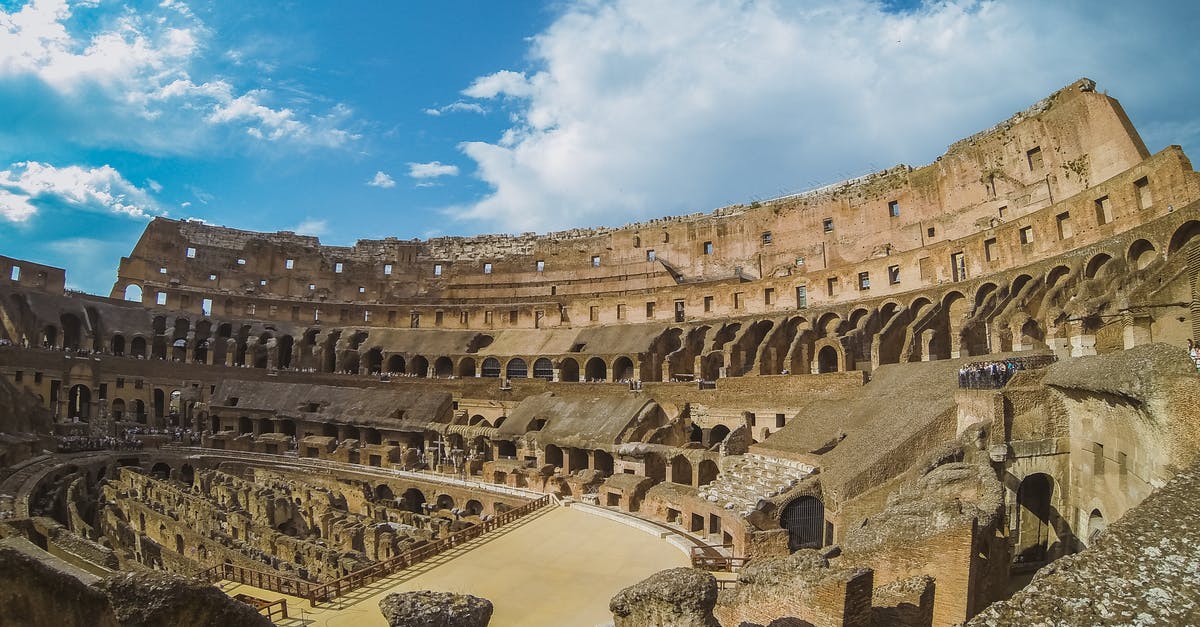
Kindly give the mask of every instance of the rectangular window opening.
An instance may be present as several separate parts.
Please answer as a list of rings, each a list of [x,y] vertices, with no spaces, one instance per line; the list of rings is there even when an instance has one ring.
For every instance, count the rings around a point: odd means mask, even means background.
[[[285,262],[285,268],[289,270],[294,269],[294,260],[292,259],[286,259]]]
[[[167,302],[167,294],[164,292],[156,292],[156,304],[161,306],[165,306]]]
[[[1034,237],[1032,226],[1024,226],[1019,231],[1019,240],[1022,245],[1028,245],[1033,243]]]
[[[1134,182],[1135,192],[1139,210],[1148,208],[1153,205],[1153,200],[1147,177],[1142,177]]]
[[[771,231],[766,231],[761,234],[761,240],[763,245],[771,245],[773,242],[773,236]]]
[[[765,288],[764,293],[764,303],[767,305],[773,305],[775,300],[775,288]]]
[[[1104,225],[1113,221],[1113,217],[1112,203],[1107,195],[1095,200],[1094,203],[1097,225]]]
[[[652,262],[656,260],[656,253],[654,249],[648,249],[646,257],[648,262]]]
[[[193,247],[187,247],[185,253],[186,258],[190,259],[194,259],[196,256],[196,249]]]
[[[655,315],[655,302],[651,301],[646,303],[645,308],[645,312],[646,318],[653,318]]]
[[[536,271],[540,273],[544,271],[545,269],[545,261],[543,260],[537,260],[536,263]]]
[[[807,307],[807,286],[796,286],[796,301],[798,309],[803,309]]]
[[[838,281],[837,277],[829,277],[827,280],[827,295],[831,297],[837,293],[838,285]]]
[[[711,312],[713,303],[713,296],[709,295],[703,297],[703,302],[704,312]]]
[[[858,275],[858,286],[859,290],[865,291],[870,289],[870,281],[869,272],[859,272]]]
[[[889,217],[899,217],[900,213],[900,209],[898,201],[893,200],[888,202],[888,213]]]
[[[10,276],[10,280],[14,282],[18,282],[20,280],[21,270],[20,266],[13,266],[11,270]]]
[[[703,243],[703,255],[713,255],[713,244],[710,240]]]
[[[484,274],[491,274],[493,270],[493,264],[489,262],[484,264],[483,271]]]
[[[338,262],[336,263],[335,264],[335,273],[342,273],[344,269],[344,265],[342,262]]]
[[[600,267],[601,263],[601,259],[600,256],[596,255],[591,257],[591,263],[592,267]]]
[[[900,283],[900,265],[893,265],[888,267],[888,272],[889,284],[895,285]]]
[[[996,238],[989,238],[984,241],[984,246],[985,260],[991,262],[998,259],[998,244]]]
[[[1056,223],[1059,239],[1067,239],[1073,237],[1073,230],[1069,212],[1064,212],[1056,216]]]
[[[1043,167],[1043,156],[1040,147],[1035,147],[1027,151],[1026,155],[1027,157],[1027,162],[1030,172],[1035,172],[1039,170]]]
[[[831,218],[824,218],[822,222],[822,227],[824,232],[831,232],[834,230],[833,219]]]

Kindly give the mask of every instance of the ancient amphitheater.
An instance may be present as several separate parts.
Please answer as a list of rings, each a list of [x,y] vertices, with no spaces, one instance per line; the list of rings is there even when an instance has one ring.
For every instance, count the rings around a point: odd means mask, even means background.
[[[1118,103],[1084,78],[992,128],[956,142],[931,165],[898,167],[795,196],[624,226],[533,235],[361,240],[352,247],[323,246],[316,238],[154,219],[126,258],[108,297],[67,291],[62,269],[0,256],[0,625],[485,624],[490,610],[477,597],[386,596],[425,587],[491,598],[494,625],[818,625],[1199,624],[1200,381],[1186,344],[1200,335],[1200,179],[1178,145],[1151,155]]]

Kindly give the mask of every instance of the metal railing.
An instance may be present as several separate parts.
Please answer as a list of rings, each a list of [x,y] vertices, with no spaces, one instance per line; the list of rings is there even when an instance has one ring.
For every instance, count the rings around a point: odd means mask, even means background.
[[[316,583],[227,563],[218,564],[202,572],[199,576],[211,582],[227,580],[293,596],[307,599],[311,606],[330,601],[451,549],[462,545],[504,525],[542,508],[552,502],[551,496],[546,495],[444,538],[426,544],[326,583]]]

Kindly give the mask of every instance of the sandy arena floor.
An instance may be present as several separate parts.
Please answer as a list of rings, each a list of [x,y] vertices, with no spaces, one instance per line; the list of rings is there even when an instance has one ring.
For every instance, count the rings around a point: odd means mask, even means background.
[[[276,622],[282,627],[387,627],[377,603],[387,594],[398,591],[431,590],[467,593],[492,600],[495,608],[490,627],[553,627],[606,625],[612,622],[607,603],[616,592],[661,569],[689,565],[689,560],[679,549],[652,535],[611,520],[567,507],[551,507],[414,567],[317,608],[309,608],[307,601],[289,597],[289,619]],[[226,582],[221,587],[231,594],[243,592],[267,600],[281,599],[281,594]]]

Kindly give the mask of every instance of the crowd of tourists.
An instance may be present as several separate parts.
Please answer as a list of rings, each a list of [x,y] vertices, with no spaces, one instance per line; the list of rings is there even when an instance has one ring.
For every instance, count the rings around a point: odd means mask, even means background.
[[[73,435],[57,436],[57,450],[61,453],[71,453],[87,451],[114,450],[142,450],[143,444],[140,440],[127,437],[121,438],[108,436],[104,437]]]
[[[960,368],[958,378],[958,384],[960,388],[971,389],[998,389],[1004,387],[1018,370],[1022,370],[1026,367],[1021,361],[1013,359],[971,363]]]

